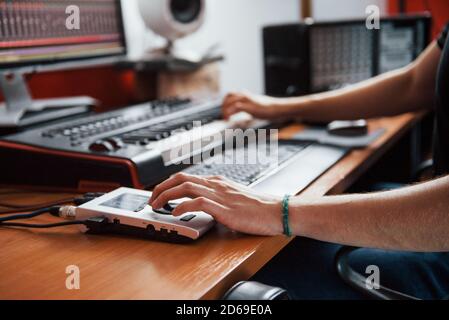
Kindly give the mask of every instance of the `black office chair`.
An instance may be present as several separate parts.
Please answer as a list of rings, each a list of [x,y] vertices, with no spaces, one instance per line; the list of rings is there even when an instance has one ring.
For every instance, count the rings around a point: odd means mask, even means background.
[[[346,246],[340,249],[335,258],[335,264],[339,275],[343,281],[354,289],[366,295],[367,297],[379,300],[421,300],[421,299],[414,297],[380,285],[380,289],[370,290],[366,287],[366,278],[357,272],[350,266],[349,261],[349,256],[354,252],[361,248],[349,247]],[[441,300],[449,300],[449,296],[446,297]]]
[[[366,284],[366,278],[350,267],[349,260],[349,256],[355,251],[361,248],[349,247],[344,247],[339,250],[335,258],[335,262],[338,273],[340,277],[343,281],[354,289],[360,292],[370,298],[381,300],[421,300],[417,298],[394,290],[380,285],[380,289],[372,290],[367,289]]]
[[[430,178],[435,176],[434,167],[434,163],[433,159],[430,159],[423,162],[418,166],[413,175],[413,181],[419,181],[426,177]]]
[[[368,290],[366,287],[366,278],[350,267],[349,260],[349,256],[355,251],[361,248],[349,247],[342,247],[337,254],[335,258],[335,262],[338,273],[342,280],[356,290],[366,295],[371,298],[383,300],[421,300],[417,298],[397,291],[392,289],[381,286],[378,290]],[[434,176],[434,163],[432,159],[424,161],[415,171],[412,178],[415,181],[419,181]],[[443,299],[444,300],[449,300],[449,296]]]
[[[223,300],[237,301],[241,300],[246,301],[252,301],[264,300],[268,301],[273,300],[290,300],[287,291],[281,288],[269,286],[258,282],[250,281],[241,281],[235,285],[227,292],[223,298]]]

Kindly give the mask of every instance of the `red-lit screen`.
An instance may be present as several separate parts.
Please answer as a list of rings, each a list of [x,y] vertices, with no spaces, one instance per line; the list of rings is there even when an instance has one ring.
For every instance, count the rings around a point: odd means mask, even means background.
[[[31,0],[0,0],[0,67],[41,62],[50,62],[116,55],[122,54],[126,52],[121,11],[119,0],[45,0],[41,1]]]

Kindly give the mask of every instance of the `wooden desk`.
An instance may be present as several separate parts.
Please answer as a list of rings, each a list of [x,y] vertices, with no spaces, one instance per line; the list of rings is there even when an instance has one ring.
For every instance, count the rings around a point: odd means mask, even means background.
[[[91,236],[81,234],[76,226],[53,230],[28,230],[0,229],[0,299],[218,299],[237,281],[248,279],[291,241],[284,237],[257,237],[235,234],[220,226],[193,245],[173,245],[142,240],[107,236]],[[317,196],[342,193],[364,173],[402,137],[422,116],[409,114],[400,117],[376,120],[371,122],[371,130],[381,127],[388,129],[384,136],[367,149],[354,151],[307,189],[303,194]],[[67,290],[65,286],[66,276],[65,270],[68,265],[75,265],[80,268],[81,290]],[[26,203],[61,198],[61,195],[19,195],[11,196],[0,196],[1,201]],[[287,138],[302,128],[299,124],[282,130],[281,137]],[[37,222],[52,222],[58,219],[50,217],[40,217]]]

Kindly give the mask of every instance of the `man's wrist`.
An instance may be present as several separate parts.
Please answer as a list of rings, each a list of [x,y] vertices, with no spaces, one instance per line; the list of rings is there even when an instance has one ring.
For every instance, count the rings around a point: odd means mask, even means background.
[[[270,206],[272,208],[269,210],[271,219],[270,217],[271,222],[270,225],[272,230],[271,231],[272,235],[275,236],[286,235],[285,224],[284,211],[285,199],[280,199],[276,201]],[[290,217],[289,220],[289,230],[292,231],[290,223]]]
[[[281,217],[283,216],[281,215],[282,209],[282,199],[275,199],[277,200],[270,201],[270,202],[267,208],[268,219],[267,223],[270,228],[270,232],[269,230],[270,235],[274,236],[278,236],[283,234],[283,226]]]
[[[278,99],[276,103],[273,104],[273,109],[276,110],[279,115],[280,116],[285,118],[296,117],[300,117],[302,116],[302,112],[305,108],[305,107],[309,102],[307,98],[287,98],[285,99]]]

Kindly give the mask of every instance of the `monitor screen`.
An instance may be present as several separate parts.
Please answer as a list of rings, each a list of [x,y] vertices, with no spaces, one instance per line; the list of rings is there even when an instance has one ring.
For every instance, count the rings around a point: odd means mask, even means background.
[[[317,23],[311,26],[310,35],[311,75],[311,92],[320,92],[339,88],[356,83],[387,72],[406,66],[416,59],[428,44],[428,18],[411,18],[396,19],[382,19],[380,30],[367,30],[365,21],[349,21],[322,23]]]
[[[22,66],[88,59],[121,55],[126,54],[126,47],[120,0],[0,0],[0,69]]]

